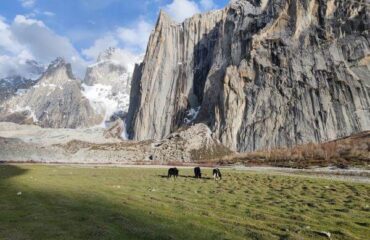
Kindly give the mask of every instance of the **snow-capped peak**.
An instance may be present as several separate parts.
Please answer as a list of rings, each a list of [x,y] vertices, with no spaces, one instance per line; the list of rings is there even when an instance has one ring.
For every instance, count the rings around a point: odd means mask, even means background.
[[[109,60],[113,60],[111,59],[115,58],[115,55],[119,54],[117,48],[111,47],[109,48],[100,54],[99,55],[97,59],[97,63],[98,62]]]
[[[64,58],[60,57],[58,57],[53,61],[52,61],[48,67],[48,71],[50,69],[60,68],[58,67],[65,66],[67,64]]]
[[[108,121],[109,123],[111,117],[117,112],[127,112],[128,110],[131,76],[128,66],[132,60],[125,50],[114,48],[109,48],[100,54],[95,64],[89,66],[87,70],[82,89],[82,94],[90,101],[90,105],[95,109],[95,111],[104,115],[104,122]]]

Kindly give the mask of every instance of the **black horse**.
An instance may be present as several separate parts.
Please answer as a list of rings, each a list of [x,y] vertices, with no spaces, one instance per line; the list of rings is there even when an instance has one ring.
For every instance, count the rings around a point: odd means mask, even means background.
[[[200,167],[195,167],[194,170],[195,178],[202,178],[201,171]]]
[[[177,178],[179,174],[179,170],[176,168],[170,168],[168,171],[168,178],[172,177]]]
[[[215,180],[221,180],[222,178],[221,171],[217,168],[215,169],[213,169],[213,176]]]

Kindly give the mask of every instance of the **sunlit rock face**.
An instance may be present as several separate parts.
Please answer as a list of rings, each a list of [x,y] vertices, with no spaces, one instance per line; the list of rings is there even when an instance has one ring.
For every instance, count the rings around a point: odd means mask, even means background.
[[[3,103],[0,108],[1,114],[0,121],[5,121],[26,124],[36,124],[43,127],[56,128],[75,128],[91,126],[95,125],[102,121],[103,117],[95,113],[88,100],[83,95],[81,91],[81,82],[74,77],[72,73],[71,65],[65,62],[61,57],[52,62],[37,82],[31,86],[18,92],[19,93]]]
[[[352,1],[338,0],[237,0],[230,3],[225,9],[195,16],[180,24],[175,24],[164,12],[160,14],[155,30],[151,36],[143,63],[136,67],[132,82],[130,107],[127,121],[129,137],[136,140],[153,139],[160,139],[184,125],[202,122],[207,124],[215,137],[233,150],[244,151],[290,146],[310,142],[320,142],[349,135],[353,133],[370,129],[370,80],[369,33],[370,25],[368,5],[365,0]],[[189,122],[189,113],[199,109],[194,119]]]

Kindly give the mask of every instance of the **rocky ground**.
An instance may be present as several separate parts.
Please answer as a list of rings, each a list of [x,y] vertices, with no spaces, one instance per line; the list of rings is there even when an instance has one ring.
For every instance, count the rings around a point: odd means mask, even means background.
[[[203,124],[195,125],[186,129],[182,129],[162,140],[156,141],[125,141],[116,137],[115,128],[111,129],[113,133],[109,132],[105,129],[99,127],[82,129],[49,129],[32,126],[19,125],[12,123],[0,123],[0,160],[10,162],[72,163],[99,164],[164,164],[173,162],[186,163],[202,159],[204,160],[221,156],[231,153],[231,151],[224,147],[216,140],[214,140],[209,129]]]
[[[271,166],[287,169],[308,169],[314,167],[328,167],[333,166],[339,169],[349,169],[355,167],[369,170],[370,162],[370,132],[365,132],[327,143],[302,145],[293,148],[277,149],[247,153],[235,153],[231,151],[214,138],[209,128],[203,124],[198,124],[181,129],[161,140],[133,141],[122,140],[120,130],[114,125],[110,128],[106,129],[99,127],[80,129],[49,129],[31,125],[20,125],[12,123],[0,123],[0,161],[11,162],[65,163],[74,164],[108,164],[125,165],[129,164],[138,165],[171,165],[192,166],[196,164],[203,166],[236,166],[259,167]]]

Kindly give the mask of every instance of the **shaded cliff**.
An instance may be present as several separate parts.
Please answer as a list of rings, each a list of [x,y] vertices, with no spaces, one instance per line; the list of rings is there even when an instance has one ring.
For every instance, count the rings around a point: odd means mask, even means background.
[[[135,71],[132,83],[130,108],[127,123],[129,135],[132,139],[138,140],[162,138],[184,125],[200,122],[206,123],[211,129],[214,136],[227,146],[234,150],[245,151],[295,145],[310,142],[321,142],[349,135],[353,133],[370,129],[370,66],[369,55],[370,41],[369,34],[370,24],[368,3],[364,0],[349,1],[341,0],[238,0],[230,3],[225,9],[195,16],[180,24],[174,23],[165,13],[161,12],[154,32],[151,36],[144,61]]]

